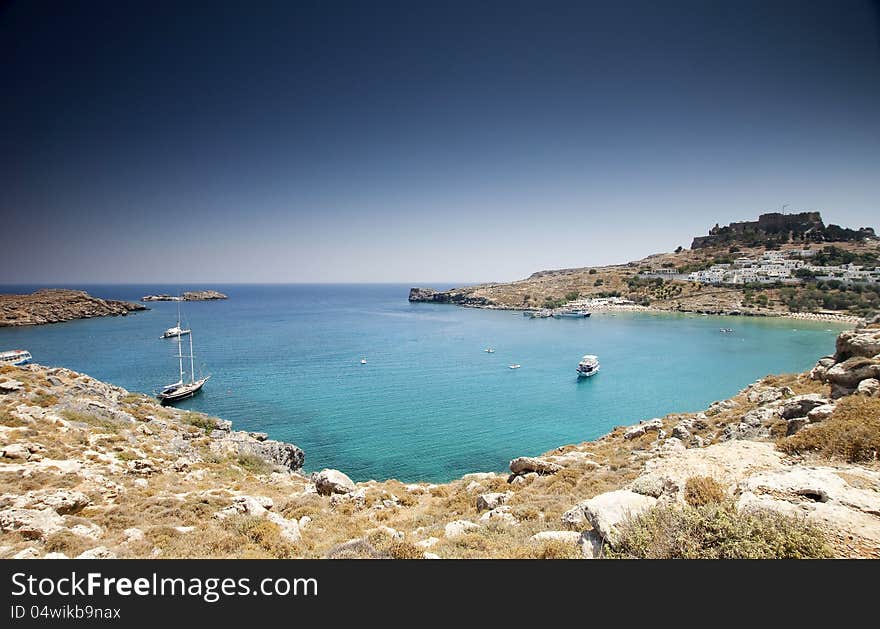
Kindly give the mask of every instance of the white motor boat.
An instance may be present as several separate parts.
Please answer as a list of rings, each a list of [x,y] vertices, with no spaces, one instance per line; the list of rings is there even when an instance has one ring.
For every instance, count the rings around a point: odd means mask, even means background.
[[[518,369],[522,366],[519,364],[512,364],[508,366],[511,369]]]
[[[178,323],[178,325],[168,329],[162,334],[161,338],[171,338],[183,336],[191,333],[191,329],[182,329]]]
[[[585,355],[579,363],[576,369],[578,378],[585,377],[590,377],[599,372],[600,366],[597,355]]]
[[[17,349],[19,350],[12,350],[0,352],[0,365],[22,365],[31,362],[33,356],[26,350]]]

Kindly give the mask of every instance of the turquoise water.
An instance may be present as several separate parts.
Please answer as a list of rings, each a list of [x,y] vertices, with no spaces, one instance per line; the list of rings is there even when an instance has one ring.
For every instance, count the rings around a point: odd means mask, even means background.
[[[598,437],[613,427],[676,411],[694,411],[729,396],[764,374],[804,370],[833,348],[838,325],[790,320],[633,313],[597,313],[587,320],[529,320],[516,313],[407,302],[408,286],[394,285],[209,286],[229,294],[229,301],[184,303],[185,320],[193,329],[198,364],[213,376],[201,395],[179,405],[233,420],[237,429],[265,431],[273,438],[294,442],[306,451],[306,470],[335,467],[356,478],[444,481],[472,471],[503,469],[511,457],[537,454],[557,446]],[[176,303],[160,302],[144,313],[26,328],[0,328],[0,348],[27,348],[41,364],[66,366],[135,391],[151,392],[176,379],[176,341],[157,338],[176,321]],[[177,292],[174,286],[82,286],[97,296],[135,300],[147,292]],[[582,354],[599,354],[603,370],[594,378],[577,381],[574,369]],[[32,287],[3,287],[1,292],[20,292]],[[735,329],[733,334],[719,333],[721,326]],[[509,370],[509,363],[521,363],[521,369]],[[494,355],[483,352],[488,345],[496,348]]]

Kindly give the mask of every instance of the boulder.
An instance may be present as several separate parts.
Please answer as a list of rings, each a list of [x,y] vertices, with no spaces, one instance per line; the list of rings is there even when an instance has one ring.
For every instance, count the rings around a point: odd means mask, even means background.
[[[10,444],[2,447],[0,451],[0,457],[15,460],[23,460],[25,461],[29,459],[31,455],[30,451],[23,445],[15,443],[17,444]]]
[[[810,423],[810,420],[806,417],[795,417],[787,420],[786,432],[786,436],[790,436],[799,432],[802,428]]]
[[[356,486],[352,480],[346,475],[338,470],[330,469],[324,469],[315,475],[313,479],[318,493],[322,495],[339,494],[347,494],[356,490]]]
[[[599,559],[603,557],[604,553],[604,541],[600,535],[594,530],[590,530],[584,532],[578,541],[582,554],[585,559]]]
[[[796,396],[786,401],[781,407],[779,413],[782,418],[788,420],[795,418],[806,417],[810,411],[829,402],[826,398],[819,394],[806,394]]]
[[[428,552],[424,552],[423,555],[423,559],[428,560],[435,560],[440,559],[442,558],[438,555],[434,553]]]
[[[629,518],[636,517],[653,507],[657,502],[656,498],[639,494],[629,490],[617,490],[599,495],[583,503],[583,512],[586,519],[600,536],[613,547],[618,538],[620,525]]]
[[[873,378],[880,378],[880,360],[858,356],[854,356],[842,362],[837,363],[826,372],[826,380],[832,384],[837,385],[842,388],[855,389],[862,380]]]
[[[582,537],[582,533],[577,531],[562,530],[560,531],[543,531],[532,535],[530,539],[535,542],[557,541],[565,543],[577,544]]]
[[[510,512],[510,507],[505,505],[496,508],[486,512],[479,519],[480,524],[492,524],[506,526],[514,526],[519,524],[518,520]]]
[[[114,559],[117,557],[115,553],[103,546],[99,546],[88,550],[75,557],[78,559]]]
[[[483,494],[477,498],[476,505],[478,511],[491,510],[507,503],[513,495],[513,493],[509,491],[503,493],[499,492]]]
[[[44,555],[43,559],[69,559],[69,557],[63,553],[57,552],[51,552]]]
[[[30,492],[17,501],[26,503],[17,505],[33,509],[51,509],[60,515],[75,514],[92,504],[92,500],[83,492],[59,489],[60,490],[42,490],[35,492]]]
[[[424,549],[430,548],[436,545],[440,541],[439,538],[433,537],[429,537],[425,539],[414,543],[415,545],[421,548],[426,548]]]
[[[687,440],[691,438],[691,434],[687,427],[681,423],[673,427],[672,436],[681,440]]]
[[[34,509],[12,508],[0,511],[0,530],[10,532],[16,532],[26,539],[44,539],[54,533],[65,529],[64,520],[54,510],[47,508],[38,510]]]
[[[812,423],[823,421],[831,417],[837,405],[829,403],[816,407],[810,411],[807,415],[808,420]]]
[[[541,458],[527,457],[520,457],[510,461],[509,465],[510,471],[514,474],[523,474],[531,472],[543,475],[556,473],[563,468],[559,465]]]
[[[857,394],[866,396],[877,397],[880,393],[880,380],[874,378],[870,378],[861,381],[856,390]]]
[[[279,514],[272,512],[267,512],[265,516],[267,520],[276,524],[279,528],[280,537],[285,541],[294,544],[300,542],[302,538],[300,530],[299,523],[296,519],[289,519],[285,518]]]
[[[636,425],[631,427],[625,431],[623,435],[625,439],[633,439],[641,436],[650,431],[660,431],[663,427],[663,420],[655,417],[654,419],[643,421]]]
[[[764,388],[756,388],[750,391],[747,395],[748,401],[759,405],[759,406],[780,400],[787,395],[791,395],[791,389],[787,387],[768,387]]]
[[[835,361],[839,363],[847,360],[853,357],[865,357],[869,358],[880,354],[880,329],[859,329],[861,330],[847,331],[842,333],[837,337],[836,346]]]
[[[37,559],[41,557],[39,551],[34,548],[29,547],[20,551],[11,557],[14,559]]]
[[[454,539],[472,530],[479,529],[479,525],[467,520],[456,520],[446,524],[444,530],[445,536],[450,539]]]

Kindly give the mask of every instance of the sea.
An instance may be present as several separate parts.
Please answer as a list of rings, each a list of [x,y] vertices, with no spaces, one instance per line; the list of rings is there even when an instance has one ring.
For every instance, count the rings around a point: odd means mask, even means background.
[[[529,319],[516,312],[408,302],[409,285],[386,284],[330,285],[238,285],[193,285],[226,293],[229,300],[181,303],[183,324],[193,330],[196,372],[212,376],[200,394],[177,405],[234,421],[234,429],[267,432],[270,438],[295,443],[306,452],[306,471],[335,467],[360,482],[366,479],[443,482],[473,471],[502,471],[513,457],[538,454],[563,445],[597,438],[613,428],[673,412],[698,411],[768,374],[803,371],[832,350],[841,325],[779,318],[723,317],[688,314],[596,312],[588,319]],[[0,349],[28,349],[39,364],[66,367],[138,392],[151,394],[178,379],[177,341],[158,338],[177,321],[177,302],[153,302],[145,312],[32,327],[0,328]],[[97,297],[138,301],[144,294],[179,292],[179,287],[164,285],[76,285]],[[584,354],[598,354],[602,369],[595,377],[578,380],[574,369]],[[0,292],[31,292],[36,286],[2,286]]]

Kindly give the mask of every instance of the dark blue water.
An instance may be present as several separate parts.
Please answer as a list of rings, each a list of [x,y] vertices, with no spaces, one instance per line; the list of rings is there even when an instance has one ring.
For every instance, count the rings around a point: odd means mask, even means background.
[[[358,481],[366,478],[444,481],[472,471],[502,469],[513,456],[536,454],[563,444],[599,437],[614,426],[675,411],[693,411],[732,394],[764,374],[804,370],[833,349],[837,326],[795,320],[597,312],[588,320],[528,320],[518,313],[407,303],[408,285],[202,285],[228,293],[229,301],[183,303],[185,321],[193,330],[198,369],[213,375],[202,394],[179,405],[233,420],[237,429],[265,431],[273,438],[294,442],[306,451],[306,468],[339,467]],[[68,367],[133,390],[149,393],[177,379],[176,341],[157,338],[176,321],[177,303],[159,301],[144,313],[25,328],[0,328],[0,347],[29,349],[38,363]],[[135,300],[151,292],[179,292],[175,286],[80,286],[99,297]],[[582,354],[599,354],[603,371],[591,379],[577,381],[574,369]],[[34,287],[2,287],[2,292],[23,292]],[[720,334],[719,327],[735,328],[734,334]],[[521,369],[509,370],[509,363],[521,363]],[[494,355],[483,352],[488,345],[496,348]]]

